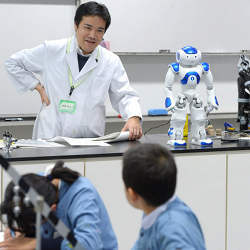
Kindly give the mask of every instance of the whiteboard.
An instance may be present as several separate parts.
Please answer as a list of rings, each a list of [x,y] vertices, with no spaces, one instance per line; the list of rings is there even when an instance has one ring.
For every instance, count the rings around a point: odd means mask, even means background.
[[[4,68],[4,61],[12,54],[22,49],[35,47],[46,40],[50,40],[59,39],[73,35],[74,16],[76,7],[74,5],[24,4],[0,4],[0,19],[1,29],[0,52],[0,77],[1,81],[0,86],[0,114],[32,114],[38,112],[41,104],[40,97],[35,91],[22,94],[18,93],[10,81]]]
[[[110,41],[111,49],[116,52],[156,52],[169,49],[174,51],[187,45],[191,45],[204,52],[238,52],[242,50],[250,49],[250,34],[249,30],[250,10],[250,0],[244,0],[183,0],[99,0],[104,3],[110,11],[112,20],[111,25],[104,39]]]

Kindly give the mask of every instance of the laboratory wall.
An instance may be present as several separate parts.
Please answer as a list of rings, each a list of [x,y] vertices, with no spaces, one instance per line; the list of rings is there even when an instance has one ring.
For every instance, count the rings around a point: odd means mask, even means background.
[[[0,16],[1,30],[0,53],[0,91],[1,95],[0,102],[0,115],[11,114],[34,114],[38,112],[40,108],[40,97],[36,92],[18,93],[8,77],[4,67],[4,62],[11,54],[23,49],[31,48],[47,40],[58,39],[71,36],[74,32],[73,23],[75,8],[71,0],[67,6],[65,0],[60,4],[55,4],[54,0],[50,5],[47,0],[42,5],[42,1],[36,0],[31,2],[27,0],[19,1],[12,0],[9,4],[8,1],[0,1]],[[144,116],[146,115],[149,109],[158,108],[164,108],[164,101],[165,97],[164,88],[164,79],[168,68],[168,64],[175,61],[175,57],[173,54],[169,55],[140,53],[136,55],[123,53],[120,57],[127,71],[131,84],[137,91],[141,98],[141,103]],[[232,53],[216,53],[211,55],[204,55],[202,60],[209,63],[214,77],[215,86],[220,108],[217,112],[224,113],[237,111],[237,66],[239,55]],[[107,100],[107,116],[116,116],[117,114],[112,108]],[[199,85],[199,91],[204,98],[206,93],[204,84],[202,81]],[[176,82],[174,87],[177,92],[180,84]],[[109,30],[112,33],[112,23]],[[150,33],[146,33],[145,38],[150,35]],[[134,36],[134,40],[137,41],[137,36]],[[160,35],[157,39],[161,39]],[[114,28],[113,32],[117,31]],[[151,42],[146,40],[144,42]]]

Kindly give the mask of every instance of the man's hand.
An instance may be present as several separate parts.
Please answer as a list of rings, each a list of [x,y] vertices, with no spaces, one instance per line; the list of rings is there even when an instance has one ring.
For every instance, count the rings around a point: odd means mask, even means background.
[[[48,106],[50,103],[49,99],[45,90],[44,86],[43,86],[39,83],[35,88],[39,93],[41,98],[42,104],[44,103]]]
[[[8,228],[7,227],[4,231],[4,241],[6,241],[12,239],[13,239],[13,237],[11,233],[11,230]],[[16,232],[14,233],[16,237],[21,236],[21,233],[20,232]]]
[[[0,242],[0,249],[9,250],[35,250],[36,246],[36,240],[35,238],[31,238],[25,237],[21,235],[20,236],[6,240],[2,242]]]
[[[4,241],[11,239],[12,239],[11,232],[9,228],[6,228],[4,231]]]
[[[128,131],[129,129],[129,140],[135,140],[141,138],[142,134],[142,129],[140,121],[140,118],[135,116],[130,118],[129,118],[127,122],[125,124],[121,131]]]

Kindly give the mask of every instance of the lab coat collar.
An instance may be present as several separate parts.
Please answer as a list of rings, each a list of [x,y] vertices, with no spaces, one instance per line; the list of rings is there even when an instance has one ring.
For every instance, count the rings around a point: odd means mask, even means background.
[[[78,44],[77,49],[77,54],[83,56],[84,57],[88,57],[92,54],[91,53],[86,55],[87,54],[83,54],[83,52],[80,48]]]
[[[79,71],[78,61],[77,56],[77,51],[78,45],[77,40],[75,36],[73,36],[71,43],[70,49],[70,53],[66,54],[66,60],[69,67],[71,71],[74,81],[76,81],[78,80],[84,75],[95,68],[98,64],[99,60],[99,57],[97,60],[98,52],[98,47],[100,51],[99,44],[97,47],[90,55],[88,60],[80,72]]]
[[[145,230],[151,227],[154,223],[160,214],[165,211],[170,203],[176,199],[176,198],[175,194],[174,196],[167,201],[167,202],[162,205],[158,207],[149,214],[143,217],[142,224],[142,228]]]

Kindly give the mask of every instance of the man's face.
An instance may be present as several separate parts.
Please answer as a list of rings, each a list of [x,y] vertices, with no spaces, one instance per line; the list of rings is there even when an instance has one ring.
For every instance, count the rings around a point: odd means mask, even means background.
[[[99,45],[103,38],[103,36],[105,32],[106,23],[101,17],[97,16],[84,16],[78,26],[75,25],[75,30],[78,43],[79,47],[81,48],[84,54],[89,54]]]

